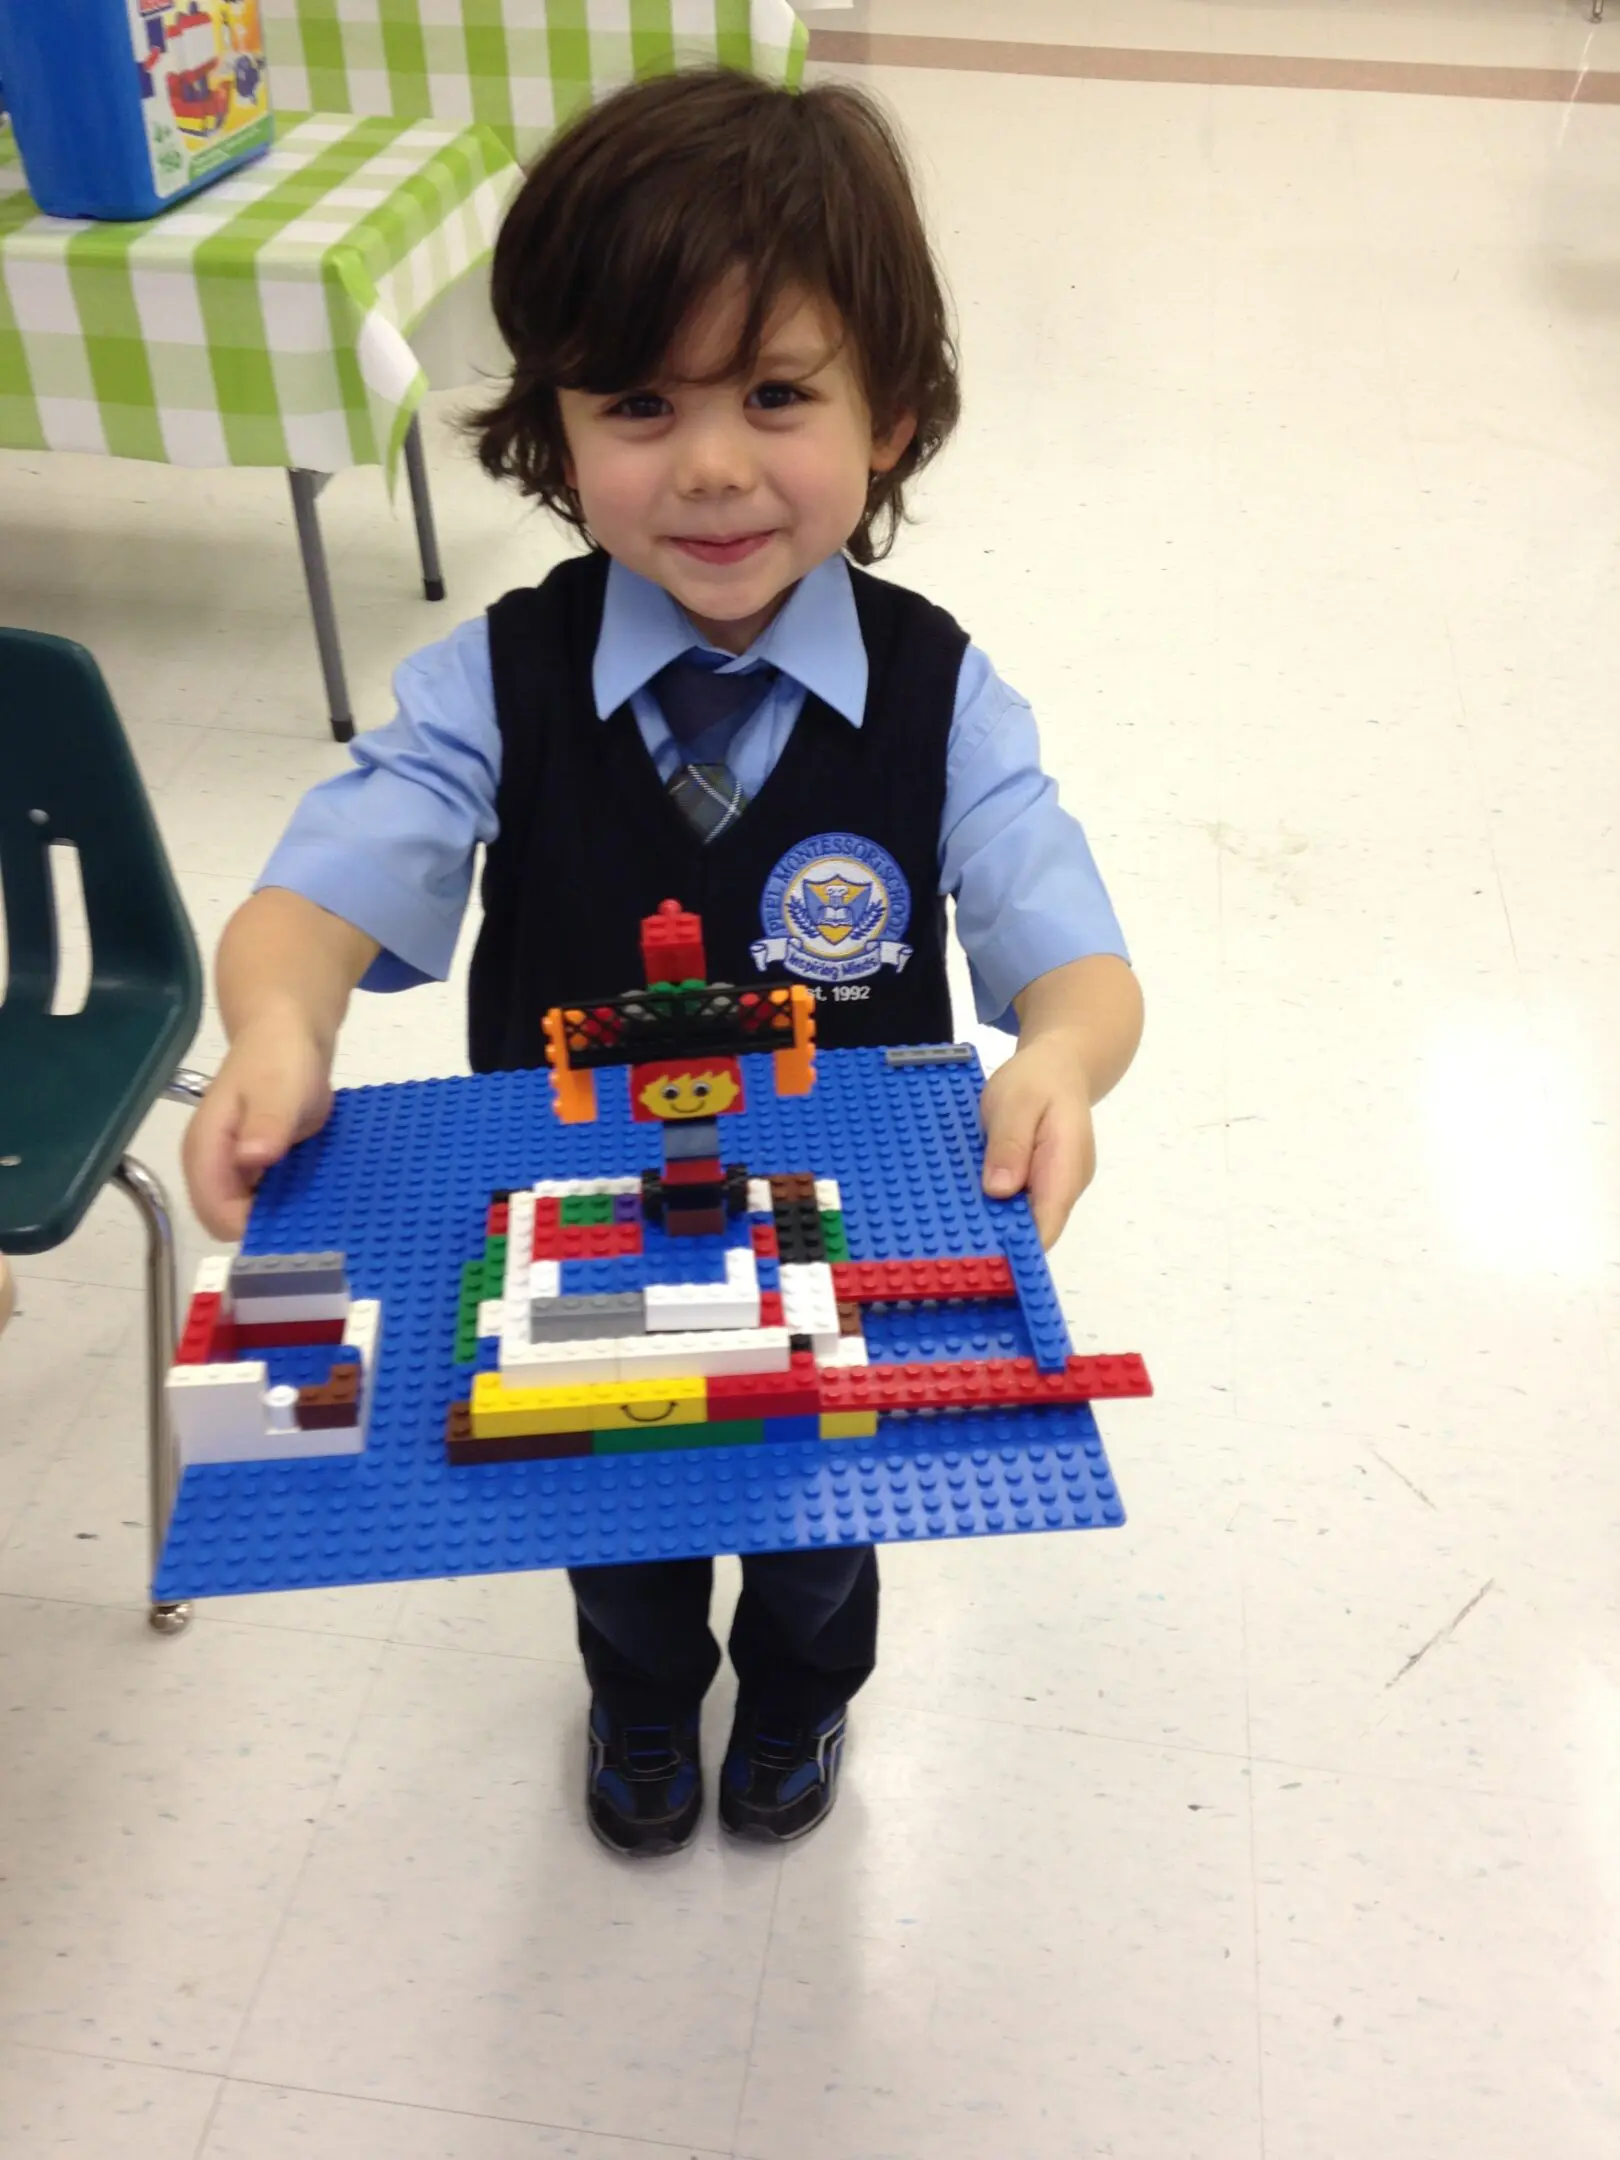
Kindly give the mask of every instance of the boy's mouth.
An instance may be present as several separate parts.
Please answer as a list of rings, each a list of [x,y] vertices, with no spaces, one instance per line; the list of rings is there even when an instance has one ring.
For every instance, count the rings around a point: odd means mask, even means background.
[[[760,531],[722,538],[706,538],[672,535],[672,544],[699,562],[712,565],[730,565],[746,559],[765,545],[774,536],[768,531]]]

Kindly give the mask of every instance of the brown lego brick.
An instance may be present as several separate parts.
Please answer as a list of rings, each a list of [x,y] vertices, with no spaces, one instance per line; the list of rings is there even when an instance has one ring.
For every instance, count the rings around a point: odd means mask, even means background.
[[[804,1203],[815,1205],[817,1201],[815,1176],[809,1172],[773,1176],[768,1181],[773,1208]]]
[[[841,1301],[837,1305],[840,1335],[861,1337],[864,1332],[859,1304]]]
[[[726,1209],[722,1206],[700,1209],[688,1209],[666,1206],[664,1226],[670,1235],[722,1234],[726,1230]]]
[[[359,1414],[361,1369],[357,1364],[333,1366],[327,1383],[300,1388],[295,1409],[295,1421],[299,1429],[308,1430],[342,1428],[355,1425]]]
[[[593,1435],[591,1431],[479,1439],[472,1432],[470,1405],[466,1402],[451,1403],[446,1420],[446,1452],[449,1463],[460,1466],[588,1456],[593,1452]]]

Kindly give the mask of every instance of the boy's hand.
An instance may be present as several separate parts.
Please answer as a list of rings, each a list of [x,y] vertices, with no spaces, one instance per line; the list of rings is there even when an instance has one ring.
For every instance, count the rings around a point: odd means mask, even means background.
[[[331,1053],[308,1028],[291,1021],[266,1018],[240,1030],[210,1090],[190,1121],[181,1153],[192,1206],[212,1236],[235,1241],[243,1236],[253,1195],[265,1170],[285,1155],[292,1145],[321,1129],[332,1107]]]
[[[1027,1041],[988,1079],[981,1103],[986,1136],[985,1191],[993,1197],[1007,1198],[1026,1188],[1043,1246],[1050,1249],[1061,1232],[1076,1201],[1092,1180],[1097,1162],[1087,1070],[1067,1036],[1051,1033]]]

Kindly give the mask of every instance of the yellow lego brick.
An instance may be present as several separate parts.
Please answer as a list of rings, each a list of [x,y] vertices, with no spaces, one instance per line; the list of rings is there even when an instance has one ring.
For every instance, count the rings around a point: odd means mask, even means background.
[[[498,1373],[482,1373],[474,1376],[470,1407],[473,1435],[477,1438],[511,1437],[589,1430],[625,1430],[702,1423],[707,1421],[706,1382],[701,1376],[589,1383],[570,1387],[513,1386]]]
[[[820,1417],[820,1435],[823,1440],[840,1440],[871,1437],[876,1435],[878,1428],[878,1412],[874,1410],[855,1410],[843,1412],[823,1412]]]
[[[708,1421],[706,1381],[702,1376],[607,1383],[587,1391],[603,1398],[589,1418],[590,1430],[619,1431],[659,1426],[694,1425]]]
[[[512,1387],[504,1384],[499,1373],[481,1373],[474,1376],[470,1402],[471,1427],[475,1438],[518,1437],[587,1430],[597,1388],[584,1386],[569,1388]]]

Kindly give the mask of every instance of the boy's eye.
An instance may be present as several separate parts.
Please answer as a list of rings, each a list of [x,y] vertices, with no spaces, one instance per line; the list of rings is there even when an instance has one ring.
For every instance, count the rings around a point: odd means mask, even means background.
[[[617,401],[608,408],[608,416],[639,420],[662,418],[669,410],[668,401],[657,393],[642,392],[629,394]]]
[[[774,411],[789,409],[793,405],[805,401],[805,393],[796,385],[785,382],[768,382],[758,386],[752,394],[753,398],[763,410]]]

